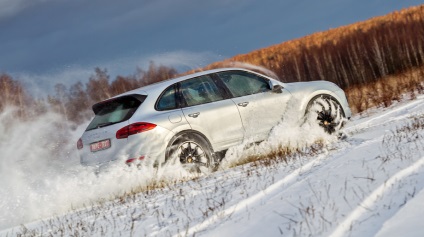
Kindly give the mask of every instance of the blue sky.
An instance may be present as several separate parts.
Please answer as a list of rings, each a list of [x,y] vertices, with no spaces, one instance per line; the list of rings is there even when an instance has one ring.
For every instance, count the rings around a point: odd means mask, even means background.
[[[16,78],[23,81],[34,90],[41,92],[51,90],[56,83],[72,84],[80,80],[85,82],[93,72],[94,67],[106,68],[113,77],[117,75],[129,75],[135,72],[136,67],[146,68],[151,61],[176,67],[181,71],[204,66],[212,62],[317,32],[367,19],[411,6],[422,4],[422,1],[412,0],[274,0],[216,0],[212,1],[186,0],[6,0],[0,0],[0,72],[12,74]]]

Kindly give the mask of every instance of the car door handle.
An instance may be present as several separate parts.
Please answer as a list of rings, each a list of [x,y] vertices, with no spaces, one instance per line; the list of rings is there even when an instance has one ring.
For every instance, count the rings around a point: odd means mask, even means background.
[[[241,102],[243,103],[238,103],[238,106],[245,107],[250,103],[248,102]]]
[[[200,115],[200,112],[198,112],[194,113],[188,114],[189,117],[196,118]]]

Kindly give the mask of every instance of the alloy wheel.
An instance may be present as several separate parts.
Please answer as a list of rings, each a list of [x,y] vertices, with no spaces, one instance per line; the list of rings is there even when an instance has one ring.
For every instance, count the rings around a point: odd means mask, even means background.
[[[195,142],[191,141],[185,141],[178,146],[177,151],[177,156],[184,168],[191,172],[201,172],[208,169],[209,163],[208,165],[208,160],[206,156],[206,152],[204,150],[200,145]]]
[[[335,101],[331,99],[327,98],[319,98],[314,101],[313,105],[313,109],[317,115],[316,119],[317,119],[319,125],[323,128],[326,133],[333,134],[342,127],[344,123],[344,116],[339,104]]]

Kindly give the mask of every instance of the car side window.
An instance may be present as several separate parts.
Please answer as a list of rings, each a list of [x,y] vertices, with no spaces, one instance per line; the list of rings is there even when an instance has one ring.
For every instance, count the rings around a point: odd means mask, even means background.
[[[156,109],[160,111],[167,110],[176,109],[177,107],[177,103],[175,89],[174,85],[168,87],[162,94],[156,105]]]
[[[210,76],[207,75],[187,80],[180,83],[180,89],[182,96],[186,102],[186,106],[191,106],[208,103],[216,101],[223,100],[224,98],[216,84],[213,81]]]
[[[268,82],[265,78],[259,76],[248,72],[240,71],[227,71],[223,72],[217,73],[234,97],[238,97],[270,91],[271,89]]]

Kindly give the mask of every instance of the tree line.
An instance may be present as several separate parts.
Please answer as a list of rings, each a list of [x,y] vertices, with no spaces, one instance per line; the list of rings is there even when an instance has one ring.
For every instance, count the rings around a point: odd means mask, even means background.
[[[345,89],[352,85],[368,83],[388,75],[400,73],[415,67],[423,65],[424,59],[424,5],[422,5],[368,20],[366,21],[310,35],[305,37],[251,52],[247,54],[239,55],[229,59],[209,65],[207,69],[219,67],[234,62],[244,62],[265,67],[274,71],[282,81],[289,82],[317,80],[325,80],[334,82]]]
[[[48,110],[52,110],[64,116],[67,121],[77,124],[85,121],[94,115],[90,108],[93,104],[130,90],[177,76],[177,70],[171,67],[159,65],[151,62],[147,70],[137,69],[133,75],[125,76],[118,76],[112,81],[106,69],[94,68],[94,73],[85,84],[79,81],[69,86],[59,83],[54,86],[54,94],[46,96],[48,98],[35,98],[31,96],[21,83],[17,80],[13,79],[10,75],[4,73],[0,75],[0,92],[1,96],[0,105],[1,112],[8,104],[17,108],[18,117],[23,118],[30,118]]]
[[[281,81],[288,82],[296,82],[316,80],[327,80],[335,83],[347,91],[350,89],[367,86],[391,75],[403,75],[409,71],[423,66],[424,60],[424,4],[392,13],[385,16],[377,17],[366,21],[313,34],[302,38],[289,41],[276,45],[258,50],[209,65],[206,69],[217,68],[234,64],[234,62],[243,62],[262,66],[271,70],[276,73]],[[421,81],[415,78],[407,83],[402,83],[402,86],[415,87],[420,87]],[[402,91],[406,88],[401,88],[385,85],[385,90],[397,90]],[[363,105],[358,105],[358,111],[366,109]],[[389,91],[384,91],[380,88],[382,94]],[[406,77],[400,77],[403,81]],[[355,89],[356,93],[361,92]]]
[[[423,84],[424,70],[424,4],[365,21],[296,39],[211,64],[197,71],[230,66],[237,62],[243,62],[267,68],[274,72],[283,82],[295,82],[317,80],[326,80],[336,83],[346,91],[349,101],[355,112],[359,112],[373,106],[382,104],[386,106],[393,100],[399,99],[402,93],[415,91],[424,92]],[[23,117],[42,112],[48,107],[63,115],[68,120],[76,123],[80,123],[93,115],[89,107],[97,102],[132,89],[177,76],[177,72],[174,68],[156,65],[152,62],[147,70],[137,69],[133,75],[127,76],[118,76],[112,80],[105,69],[96,68],[93,74],[86,83],[78,82],[68,87],[63,84],[56,84],[54,95],[49,95],[46,100],[31,98],[20,83],[7,74],[0,74],[0,91],[2,98],[0,102],[0,111],[7,105],[13,105],[20,108],[19,115]],[[28,110],[24,108],[30,105],[32,109]]]

